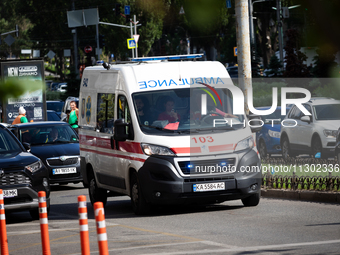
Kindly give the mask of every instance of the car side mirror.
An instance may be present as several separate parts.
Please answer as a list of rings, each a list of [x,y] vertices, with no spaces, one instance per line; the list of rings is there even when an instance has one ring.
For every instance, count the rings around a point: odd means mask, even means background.
[[[22,144],[26,150],[26,151],[30,152],[31,147],[29,143],[25,142],[22,143]]]
[[[249,123],[248,121],[249,125],[250,123],[251,132],[254,133],[261,131],[262,127],[264,124],[264,123],[260,116],[259,115],[251,114],[247,116],[248,118]]]
[[[311,116],[307,115],[303,116],[300,118],[300,120],[308,123],[308,125],[311,121]]]
[[[114,140],[117,141],[125,141],[129,138],[128,129],[129,124],[124,121],[126,120],[122,119],[118,119],[114,121]]]

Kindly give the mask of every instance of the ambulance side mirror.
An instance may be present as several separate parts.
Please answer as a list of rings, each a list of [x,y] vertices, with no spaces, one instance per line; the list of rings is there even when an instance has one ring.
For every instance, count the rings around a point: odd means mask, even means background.
[[[116,119],[114,123],[114,140],[117,141],[125,141],[129,138],[128,129],[129,124],[124,121],[126,120],[122,119]]]
[[[260,116],[252,114],[251,114],[247,116],[248,118],[248,123],[250,124],[251,132],[254,133],[261,131],[263,124],[264,124]]]

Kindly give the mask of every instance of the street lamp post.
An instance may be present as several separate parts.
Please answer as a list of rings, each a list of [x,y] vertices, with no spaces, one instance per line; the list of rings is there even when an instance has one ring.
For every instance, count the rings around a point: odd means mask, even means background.
[[[256,58],[256,44],[255,31],[253,19],[254,19],[253,14],[253,6],[255,3],[271,1],[273,0],[257,0],[255,1],[249,0],[249,22],[250,32],[250,36],[252,55],[252,59],[255,60]]]

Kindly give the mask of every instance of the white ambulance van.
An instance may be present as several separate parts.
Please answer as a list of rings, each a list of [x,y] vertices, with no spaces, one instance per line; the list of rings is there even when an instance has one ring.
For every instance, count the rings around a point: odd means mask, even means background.
[[[151,204],[210,203],[218,203],[228,200],[241,199],[245,206],[256,206],[260,199],[261,178],[260,161],[253,137],[258,128],[250,126],[244,114],[233,115],[233,95],[227,86],[234,86],[224,66],[218,62],[185,60],[193,55],[150,58],[140,58],[126,63],[89,67],[85,69],[81,80],[79,100],[79,133],[81,162],[84,184],[88,186],[91,203],[101,201],[105,205],[109,196],[126,195],[131,197],[133,211],[138,215],[148,212]]]

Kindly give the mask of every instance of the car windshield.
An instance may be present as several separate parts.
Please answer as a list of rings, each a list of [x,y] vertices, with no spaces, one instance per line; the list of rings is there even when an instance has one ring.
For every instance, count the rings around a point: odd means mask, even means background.
[[[144,133],[153,134],[167,134],[176,133],[199,132],[222,132],[244,128],[244,115],[232,115],[232,95],[228,89],[222,88],[216,88],[212,90],[209,88],[184,88],[182,89],[171,89],[139,93],[133,94],[133,100],[135,109],[137,114],[140,127]]]
[[[46,144],[69,143],[79,143],[78,137],[74,130],[68,125],[53,125],[49,126],[43,125],[45,126],[38,126],[26,127],[19,130],[20,141],[30,143],[32,146],[37,145]]]
[[[21,152],[22,150],[22,149],[19,144],[10,134],[8,130],[2,129],[0,127],[0,158],[5,157],[7,156],[5,155],[11,154],[17,152]]]
[[[64,104],[64,102],[60,101],[62,102],[47,102],[47,110],[53,110],[57,112],[61,112]]]
[[[314,106],[315,118],[317,120],[340,120],[340,104],[327,104],[325,105],[318,105]]]

